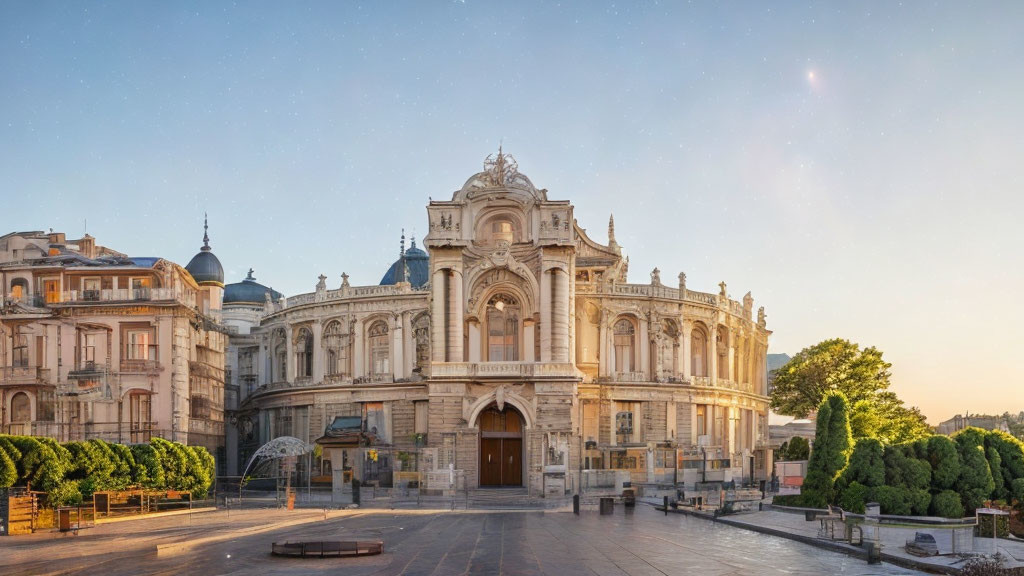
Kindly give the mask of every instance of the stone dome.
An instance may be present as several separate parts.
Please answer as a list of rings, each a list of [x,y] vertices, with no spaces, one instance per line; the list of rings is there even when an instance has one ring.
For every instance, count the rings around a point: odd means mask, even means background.
[[[402,239],[402,248],[399,259],[394,262],[380,281],[380,285],[391,285],[401,282],[408,282],[415,288],[421,288],[428,283],[430,273],[429,256],[424,250],[417,248],[415,238],[411,239],[411,246],[408,250],[404,250],[404,233]]]
[[[206,219],[204,216],[204,244],[199,253],[192,258],[185,268],[192,276],[195,281],[201,286],[206,285],[224,286],[224,274],[223,267],[218,258],[213,254],[209,245],[208,228]]]
[[[278,292],[257,282],[253,275],[253,270],[250,269],[247,276],[243,281],[226,285],[224,290],[223,299],[224,304],[238,303],[257,304],[261,305],[265,303],[267,294],[270,294],[271,300],[276,302],[283,295]]]

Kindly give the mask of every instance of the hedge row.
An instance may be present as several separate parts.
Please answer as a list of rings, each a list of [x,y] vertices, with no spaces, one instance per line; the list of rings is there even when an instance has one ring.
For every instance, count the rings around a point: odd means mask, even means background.
[[[175,490],[189,492],[198,498],[206,496],[214,478],[214,458],[204,447],[186,445],[154,437],[150,443],[128,445],[109,443],[98,439],[60,444],[51,438],[23,436],[0,435],[0,487],[25,486],[48,493],[48,501],[52,506],[73,505],[92,498],[94,492],[104,490],[122,490],[135,487],[157,490]]]
[[[780,501],[792,505],[821,508],[828,504],[836,504],[851,512],[863,512],[867,501],[879,502],[882,513],[898,515],[928,515],[959,518],[992,500],[1024,507],[1024,443],[1005,432],[967,428],[950,437],[935,435],[906,444],[886,445],[874,438],[860,438],[852,447],[846,400],[841,394],[830,394],[820,405],[817,416],[816,437],[801,495]]]

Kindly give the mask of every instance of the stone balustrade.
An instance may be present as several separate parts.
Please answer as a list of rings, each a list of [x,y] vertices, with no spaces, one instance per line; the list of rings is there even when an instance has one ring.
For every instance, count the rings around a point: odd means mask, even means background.
[[[519,377],[534,378],[575,378],[577,374],[574,366],[570,363],[493,362],[470,363],[433,363],[431,367],[431,378],[515,378]]]
[[[685,294],[681,298],[679,289],[661,285],[639,284],[628,284],[616,283],[612,284],[596,283],[577,283],[576,288],[577,293],[586,294],[611,294],[680,300],[718,307],[719,303],[719,296],[715,294],[689,290],[685,290]],[[741,303],[730,300],[726,309],[737,315],[743,315],[743,307]]]
[[[320,299],[317,292],[302,294],[286,298],[286,307],[291,307],[323,301],[330,301],[351,298],[384,297],[404,295],[417,293],[426,294],[426,288],[416,289],[406,282],[393,285],[379,285],[348,287],[324,291]]]

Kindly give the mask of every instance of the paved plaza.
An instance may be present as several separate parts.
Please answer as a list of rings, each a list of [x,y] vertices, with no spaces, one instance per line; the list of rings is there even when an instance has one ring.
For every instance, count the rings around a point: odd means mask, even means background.
[[[618,506],[610,518],[588,510],[578,517],[566,512],[339,511],[303,511],[255,510],[210,512],[101,525],[78,535],[60,536],[50,533],[0,539],[0,574],[102,574],[106,576],[145,574],[246,574],[285,575],[342,573],[354,575],[547,574],[560,576],[577,574],[626,575],[699,574],[703,576],[766,574],[917,574],[890,565],[868,566],[863,560],[778,538],[676,514],[665,516],[648,506],[640,506],[630,513]],[[385,541],[385,555],[346,559],[294,559],[273,557],[269,553],[272,542],[287,539],[377,539]]]

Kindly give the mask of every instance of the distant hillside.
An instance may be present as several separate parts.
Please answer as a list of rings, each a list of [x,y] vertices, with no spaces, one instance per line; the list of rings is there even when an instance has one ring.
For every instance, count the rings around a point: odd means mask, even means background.
[[[779,368],[792,359],[788,354],[782,353],[776,353],[774,354],[767,354],[767,368],[769,373]]]

